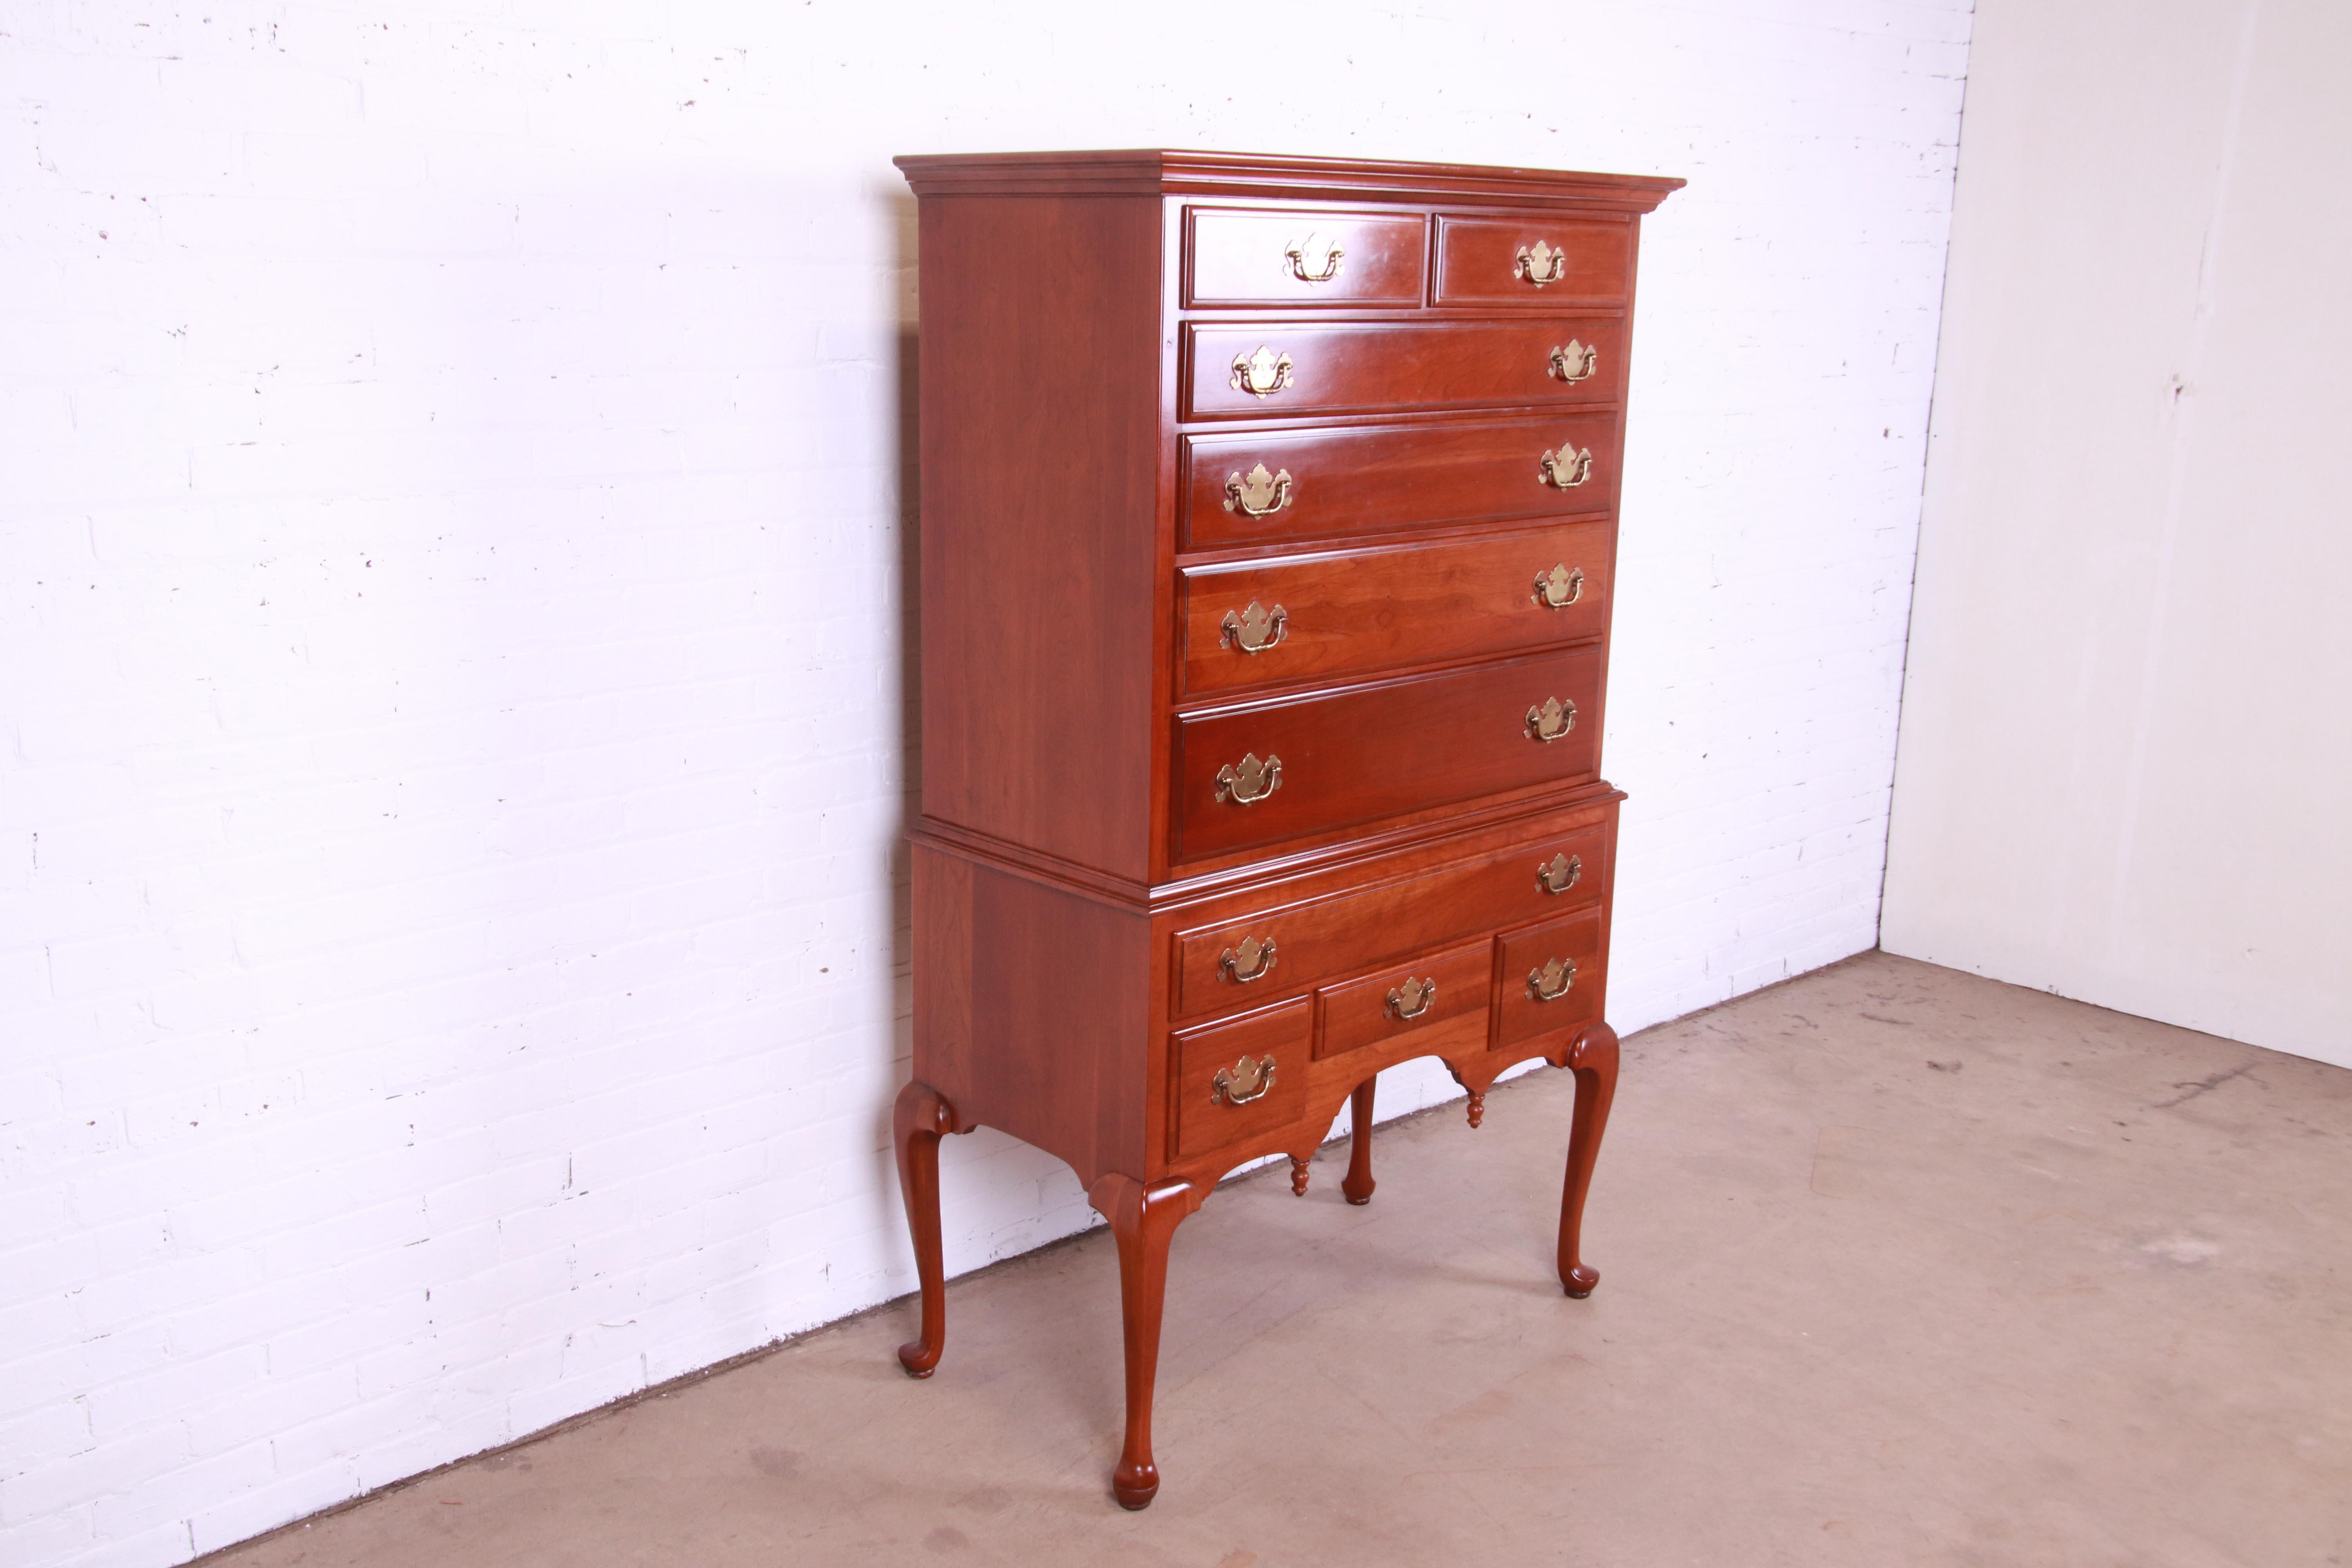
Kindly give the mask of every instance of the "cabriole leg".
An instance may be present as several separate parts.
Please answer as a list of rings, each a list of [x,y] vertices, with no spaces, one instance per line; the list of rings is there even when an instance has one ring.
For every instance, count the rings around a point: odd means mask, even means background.
[[[929,1086],[912,1080],[898,1094],[894,1107],[894,1136],[899,1178],[917,1262],[920,1296],[920,1337],[899,1347],[898,1354],[904,1370],[918,1379],[930,1375],[942,1353],[944,1331],[944,1288],[938,1179],[938,1147],[941,1135],[964,1131],[952,1107]]]
[[[1371,1140],[1376,1078],[1367,1079],[1353,1091],[1350,1100],[1352,1133],[1349,1165],[1342,1183],[1342,1194],[1350,1205],[1368,1205],[1377,1185],[1371,1173]]]
[[[1114,1234],[1119,1264],[1125,1350],[1126,1423],[1124,1447],[1111,1483],[1118,1501],[1128,1510],[1140,1510],[1150,1503],[1160,1482],[1151,1452],[1150,1425],[1170,1243],[1178,1224],[1199,1206],[1204,1194],[1184,1180],[1166,1180],[1148,1187],[1132,1177],[1112,1172],[1098,1178],[1088,1194],[1090,1205],[1105,1215]]]
[[[1599,1280],[1599,1274],[1581,1261],[1580,1248],[1581,1221],[1592,1172],[1616,1086],[1620,1053],[1618,1037],[1607,1025],[1596,1022],[1587,1027],[1570,1052],[1567,1064],[1575,1074],[1576,1089],[1560,1219],[1557,1265],[1565,1291],[1571,1299],[1588,1297]]]

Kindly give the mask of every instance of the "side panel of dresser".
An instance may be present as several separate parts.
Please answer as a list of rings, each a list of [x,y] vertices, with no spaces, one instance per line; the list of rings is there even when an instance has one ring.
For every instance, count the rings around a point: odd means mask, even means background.
[[[1141,1172],[1148,1163],[1144,1137],[1151,1019],[1156,1012],[1149,921],[1142,912],[919,839],[913,847],[915,1077],[945,1097],[965,1126],[992,1126],[1065,1160],[1088,1186],[1106,1171]]]
[[[1139,886],[1149,878],[1153,776],[1155,534],[1160,450],[1160,202],[1148,197],[935,195],[920,198],[920,318],[922,806],[925,816]]]

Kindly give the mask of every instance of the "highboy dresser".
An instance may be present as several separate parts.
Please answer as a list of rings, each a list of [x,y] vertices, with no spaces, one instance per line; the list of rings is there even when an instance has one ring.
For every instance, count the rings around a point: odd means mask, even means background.
[[[1229,1170],[1274,1152],[1290,1157],[1296,1190],[1342,1101],[1354,1115],[1348,1199],[1368,1201],[1374,1074],[1408,1058],[1438,1056],[1468,1091],[1472,1127],[1499,1071],[1538,1057],[1577,1074],[1557,1260],[1569,1296],[1586,1296],[1599,1278],[1579,1257],[1580,1218],[1617,1076],[1618,1041],[1603,1020],[1617,802],[1599,766],[1638,221],[1682,181],[1509,169],[1156,152],[900,157],[919,209],[921,815],[913,833],[915,1058],[894,1131],[921,1285],[921,1337],[898,1352],[908,1373],[929,1375],[944,1344],[937,1158],[939,1137],[988,1124],[1067,1161],[1116,1234],[1124,1310],[1128,1426],[1113,1492],[1140,1509],[1158,1489],[1149,1428],[1171,1234]]]

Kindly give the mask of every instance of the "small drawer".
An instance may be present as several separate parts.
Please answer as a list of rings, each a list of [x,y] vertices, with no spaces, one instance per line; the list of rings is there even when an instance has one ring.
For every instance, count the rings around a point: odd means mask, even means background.
[[[1601,731],[1601,653],[1589,645],[1543,656],[1178,718],[1172,803],[1179,860],[1196,859],[1528,787],[1583,782],[1596,776]]]
[[[1614,413],[1564,413],[1537,419],[1454,420],[1437,425],[1309,428],[1187,436],[1181,440],[1184,548],[1204,550],[1317,539],[1350,539],[1435,524],[1603,511],[1614,504],[1619,458],[1618,418]]]
[[[1606,629],[1611,544],[1608,522],[1560,524],[1476,539],[1185,568],[1180,574],[1180,612],[1184,626],[1183,687],[1190,693],[1232,690],[1330,674],[1351,674],[1486,653],[1514,653],[1598,637]]]
[[[1474,1053],[1486,1049],[1493,987],[1494,950],[1492,942],[1479,942],[1320,991],[1315,1056],[1318,1060],[1373,1047],[1401,1048],[1404,1056],[1456,1051]]]
[[[1624,369],[1622,319],[1614,315],[1535,320],[1329,323],[1277,321],[1243,325],[1187,325],[1185,414],[1192,418],[1283,418],[1309,413],[1611,402],[1619,397]]]
[[[1292,1124],[1302,1112],[1306,1095],[1312,1015],[1310,1000],[1304,998],[1258,1013],[1177,1034],[1171,1040],[1174,1114],[1171,1119],[1176,1158],[1189,1157]]]
[[[1178,933],[1173,1006],[1178,1017],[1225,1011],[1253,1001],[1286,996],[1381,963],[1444,950],[1487,932],[1551,918],[1598,901],[1605,882],[1605,830],[1597,825],[1565,832],[1531,833],[1523,846],[1454,862],[1412,876],[1312,900],[1245,910]]]
[[[1625,299],[1632,272],[1633,227],[1631,220],[1569,220],[1533,215],[1527,218],[1440,217],[1435,302],[1441,305],[1519,305],[1557,310],[1563,300],[1580,303],[1617,301]]]
[[[1504,937],[1501,944],[1498,1046],[1508,1046],[1565,1028],[1580,1026],[1600,1016],[1604,977],[1601,960],[1605,910],[1596,907]]]
[[[1211,307],[1349,305],[1418,306],[1423,302],[1426,245],[1425,219],[1419,214],[1374,214],[1309,210],[1280,211],[1196,207],[1186,210],[1185,305]]]

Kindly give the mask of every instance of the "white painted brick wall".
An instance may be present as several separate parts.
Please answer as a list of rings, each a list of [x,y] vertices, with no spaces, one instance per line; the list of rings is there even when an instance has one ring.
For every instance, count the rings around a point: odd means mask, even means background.
[[[379,6],[18,0],[0,37],[0,1561],[169,1563],[910,1288],[885,1125],[905,1051],[901,521],[914,227],[891,152],[1171,144],[1588,167],[1690,176],[1647,228],[1608,772],[1628,789],[1614,1014],[1633,1028],[1872,945],[1921,456],[1969,16],[1965,0],[1708,0],[1629,5],[758,6],[469,0]],[[950,1267],[1021,1251],[1089,1220],[1068,1172],[987,1131],[947,1145]],[[1454,1092],[1429,1070],[1383,1086],[1387,1111]]]

